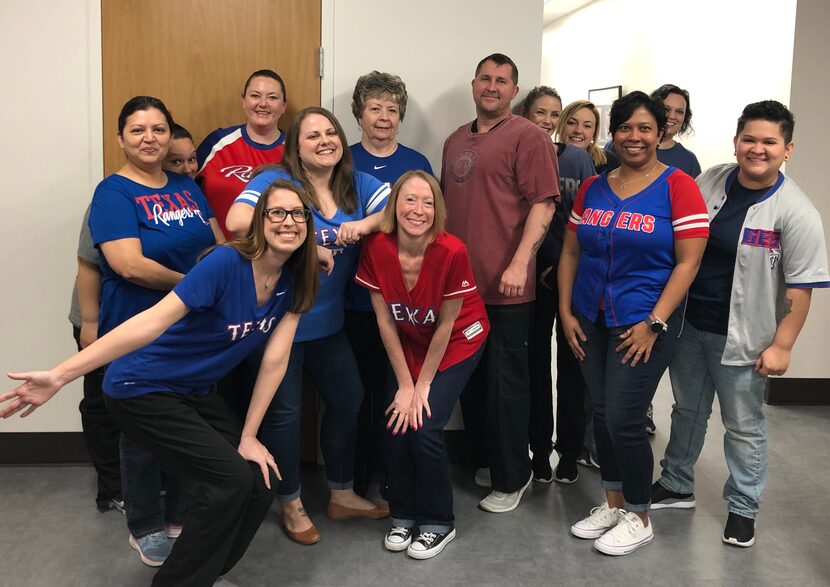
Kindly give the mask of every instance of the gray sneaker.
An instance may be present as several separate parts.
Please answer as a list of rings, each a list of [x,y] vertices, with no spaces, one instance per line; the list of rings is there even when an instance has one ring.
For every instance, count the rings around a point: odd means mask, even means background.
[[[158,567],[162,565],[171,552],[172,544],[163,530],[138,538],[130,535],[129,542],[130,546],[139,552],[141,560],[147,565],[153,567]]]
[[[480,487],[491,488],[491,474],[489,468],[478,468],[475,474],[474,480],[476,485]]]
[[[533,475],[531,473],[526,484],[518,490],[510,493],[506,493],[494,490],[486,497],[480,501],[479,507],[484,510],[493,513],[505,513],[514,510],[519,504],[523,494],[531,483],[533,479]]]

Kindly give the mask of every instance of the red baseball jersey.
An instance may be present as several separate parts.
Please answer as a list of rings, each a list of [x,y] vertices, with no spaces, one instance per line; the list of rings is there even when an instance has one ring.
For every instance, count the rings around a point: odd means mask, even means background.
[[[465,245],[458,238],[446,233],[438,234],[426,250],[417,282],[411,291],[407,289],[398,257],[397,236],[377,232],[364,242],[355,281],[371,291],[382,295],[395,322],[405,357],[413,380],[417,381],[438,321],[440,307],[443,301],[463,297],[463,305],[453,327],[449,343],[439,366],[439,372],[472,356],[484,342],[489,331],[489,325],[484,304],[477,291]]]

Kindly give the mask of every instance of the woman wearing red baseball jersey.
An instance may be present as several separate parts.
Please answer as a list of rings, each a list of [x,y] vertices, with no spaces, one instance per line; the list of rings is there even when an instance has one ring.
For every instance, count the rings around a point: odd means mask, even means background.
[[[656,151],[666,125],[666,111],[661,101],[636,90],[612,104],[610,128],[621,167],[583,181],[572,210],[559,265],[560,316],[568,344],[582,363],[582,370],[594,409],[594,429],[603,486],[608,500],[570,528],[573,536],[596,539],[594,545],[602,553],[624,556],[654,539],[649,517],[653,458],[645,426],[646,410],[677,346],[683,316],[677,310],[697,272],[708,235],[708,213],[697,185],[687,174],[658,162]]]
[[[395,184],[385,210],[381,230],[367,239],[363,247],[356,282],[370,290],[379,328],[395,377],[389,383],[388,432],[384,437],[384,450],[389,471],[389,500],[393,526],[383,540],[389,551],[406,551],[412,558],[425,559],[438,555],[455,536],[452,491],[443,430],[466,382],[479,360],[489,327],[483,302],[477,293],[465,246],[459,239],[443,231],[446,213],[441,189],[431,174],[418,170],[404,173]],[[412,540],[416,525],[420,534]]]

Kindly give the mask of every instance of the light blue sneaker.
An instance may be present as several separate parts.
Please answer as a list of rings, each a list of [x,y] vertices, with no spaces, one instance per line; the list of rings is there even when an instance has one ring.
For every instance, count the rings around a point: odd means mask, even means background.
[[[139,552],[142,562],[151,567],[157,567],[161,566],[169,555],[172,549],[172,544],[163,530],[138,538],[130,535],[129,542],[130,546]]]

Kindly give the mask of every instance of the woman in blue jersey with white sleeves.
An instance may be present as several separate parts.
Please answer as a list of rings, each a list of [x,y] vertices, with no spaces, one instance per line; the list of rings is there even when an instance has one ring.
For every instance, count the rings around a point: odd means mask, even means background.
[[[659,162],[655,153],[666,124],[666,110],[661,101],[637,90],[615,101],[611,108],[610,129],[622,166],[583,182],[573,206],[558,269],[560,317],[567,342],[581,362],[582,372],[592,401],[595,438],[606,501],[570,528],[574,537],[595,539],[594,548],[608,555],[625,555],[652,541],[654,533],[649,519],[653,458],[645,426],[646,410],[677,346],[683,316],[678,309],[698,269],[708,234],[708,215],[699,188],[687,174]]]
[[[290,182],[276,182],[265,190],[254,212],[254,221],[244,239],[214,248],[157,304],[133,317],[50,371],[9,374],[10,378],[26,382],[1,396],[0,416],[7,417],[21,411],[24,418],[56,394],[65,385],[89,371],[111,362],[103,384],[108,410],[119,427],[153,452],[169,470],[174,470],[193,500],[177,544],[153,579],[153,585],[210,586],[240,560],[270,508],[279,471],[273,457],[256,437],[261,420],[284,374],[299,316],[312,306],[318,282],[316,246],[306,235],[313,229],[306,192]],[[254,349],[268,341],[244,426],[214,389],[214,383]]]
[[[300,322],[285,379],[263,422],[263,438],[280,463],[284,478],[278,490],[282,506],[281,526],[289,538],[301,544],[313,544],[319,540],[319,533],[305,512],[300,495],[299,467],[302,376],[305,367],[327,405],[321,425],[321,444],[331,496],[327,512],[331,519],[362,518],[378,519],[388,516],[388,510],[359,497],[353,490],[353,471],[358,412],[364,394],[353,352],[343,329],[345,288],[352,275],[361,237],[379,231],[382,211],[390,191],[389,186],[367,174],[354,170],[342,127],[333,115],[325,109],[313,107],[298,112],[289,130],[282,167],[266,169],[252,179],[230,210],[227,222],[231,232],[244,231],[262,189],[276,178],[291,179],[303,185],[311,196],[319,257],[329,273],[321,278],[319,296],[313,308]]]

